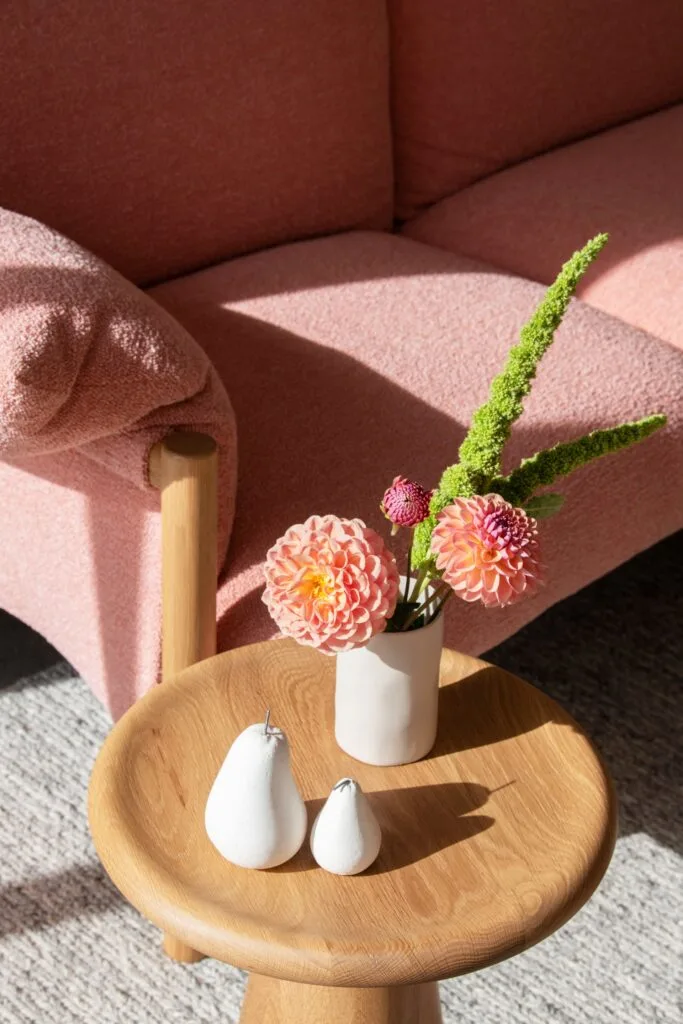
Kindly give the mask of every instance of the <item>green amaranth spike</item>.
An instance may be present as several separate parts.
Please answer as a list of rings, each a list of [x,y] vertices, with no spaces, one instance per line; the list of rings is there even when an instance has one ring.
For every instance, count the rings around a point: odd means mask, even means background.
[[[489,399],[474,415],[470,429],[459,450],[460,463],[467,475],[471,494],[485,493],[492,478],[500,473],[503,449],[510,435],[512,425],[522,413],[524,399],[529,392],[540,360],[551,344],[580,280],[606,244],[609,235],[602,233],[591,240],[565,263],[554,283],[548,289],[541,303],[526,325],[521,330],[519,343],[511,349],[505,368],[492,382]]]
[[[471,427],[459,450],[460,462],[445,469],[430,505],[431,516],[415,528],[411,564],[415,570],[431,559],[430,548],[431,535],[436,523],[436,514],[458,497],[467,497],[492,490],[490,483],[501,471],[502,452],[513,424],[523,410],[523,400],[530,390],[540,359],[553,341],[555,331],[561,322],[580,279],[608,241],[607,233],[600,233],[567,261],[535,312],[520,333],[520,342],[510,351],[504,371],[492,381],[489,399],[474,415]]]
[[[641,441],[662,427],[667,421],[666,415],[652,415],[641,420],[606,429],[597,430],[579,439],[558,444],[522,461],[521,465],[508,476],[494,478],[490,484],[490,490],[499,494],[515,506],[523,505],[539,487],[553,483],[557,478],[568,474],[591,461]]]

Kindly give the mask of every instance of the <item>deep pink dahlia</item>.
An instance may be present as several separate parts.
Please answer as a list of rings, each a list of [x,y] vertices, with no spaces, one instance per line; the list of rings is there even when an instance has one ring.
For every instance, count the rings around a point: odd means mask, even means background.
[[[398,595],[399,575],[394,556],[386,547],[381,536],[358,519],[350,520],[327,516],[311,516],[305,523],[292,526],[268,552],[265,567],[266,587],[263,599],[282,633],[330,655],[360,646],[385,629],[387,620],[394,612]]]
[[[536,521],[522,509],[515,508],[497,494],[468,498],[459,498],[439,513],[437,525],[432,533],[431,548],[444,579],[459,597],[470,602],[480,601],[487,606],[505,606],[531,592],[540,581],[541,567]]]
[[[390,487],[386,491],[380,506],[381,511],[395,526],[414,527],[429,516],[429,506],[433,491],[426,490],[418,484],[401,476],[397,476]]]

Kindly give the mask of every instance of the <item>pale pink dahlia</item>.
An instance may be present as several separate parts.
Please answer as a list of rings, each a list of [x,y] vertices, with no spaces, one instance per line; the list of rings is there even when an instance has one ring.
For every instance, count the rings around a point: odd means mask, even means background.
[[[380,506],[381,511],[395,526],[414,527],[425,519],[429,514],[429,506],[433,491],[426,490],[418,484],[401,476],[396,476],[392,484],[386,491]]]
[[[329,515],[310,517],[305,523],[292,526],[268,552],[265,566],[266,588],[263,599],[282,633],[329,654],[345,651],[364,644],[375,634],[383,631],[396,606],[399,583],[399,575],[394,557],[378,534],[358,519],[350,520]]]
[[[467,498],[459,498],[439,513],[438,522],[432,533],[431,548],[444,579],[459,597],[469,602],[481,601],[486,606],[505,606],[531,592],[540,580],[541,568],[536,520],[527,515],[523,509],[515,508],[497,494]]]

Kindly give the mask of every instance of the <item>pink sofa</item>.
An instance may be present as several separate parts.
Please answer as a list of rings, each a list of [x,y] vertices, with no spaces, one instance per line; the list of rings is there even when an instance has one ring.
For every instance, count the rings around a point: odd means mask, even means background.
[[[219,551],[218,638],[222,649],[270,636],[274,630],[260,599],[264,552],[286,527],[314,512],[357,516],[382,529],[378,498],[395,473],[406,473],[429,485],[455,456],[466,425],[520,327],[567,256],[600,229],[613,239],[567,316],[510,445],[510,461],[559,438],[664,409],[670,425],[643,445],[584,469],[566,482],[567,509],[542,527],[549,583],[537,598],[500,612],[462,604],[451,608],[446,641],[475,654],[499,642],[551,605],[683,525],[683,203],[680,182],[683,171],[683,6],[679,0],[579,0],[569,5],[537,0],[345,0],[243,0],[170,5],[159,0],[68,0],[59,4],[12,0],[0,8],[0,206],[39,219],[96,253],[142,288],[178,320],[208,354],[234,405],[238,435],[236,513],[229,548]],[[50,639],[117,716],[159,677],[161,627],[159,494],[73,448],[0,462],[0,604]],[[229,481],[220,508],[233,508]]]

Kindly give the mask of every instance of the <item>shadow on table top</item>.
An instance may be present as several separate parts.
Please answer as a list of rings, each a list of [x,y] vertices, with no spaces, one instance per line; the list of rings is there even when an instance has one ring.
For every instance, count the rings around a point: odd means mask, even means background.
[[[368,875],[393,871],[419,861],[489,828],[494,824],[495,819],[487,815],[474,815],[469,812],[485,805],[492,792],[480,784],[455,782],[367,792],[367,796],[382,828],[383,842],[378,861],[367,871]],[[297,855],[291,860],[272,871],[287,874],[317,869],[307,840]],[[314,821],[325,799],[306,800],[309,823]],[[420,822],[429,820],[429,829],[422,828]]]

